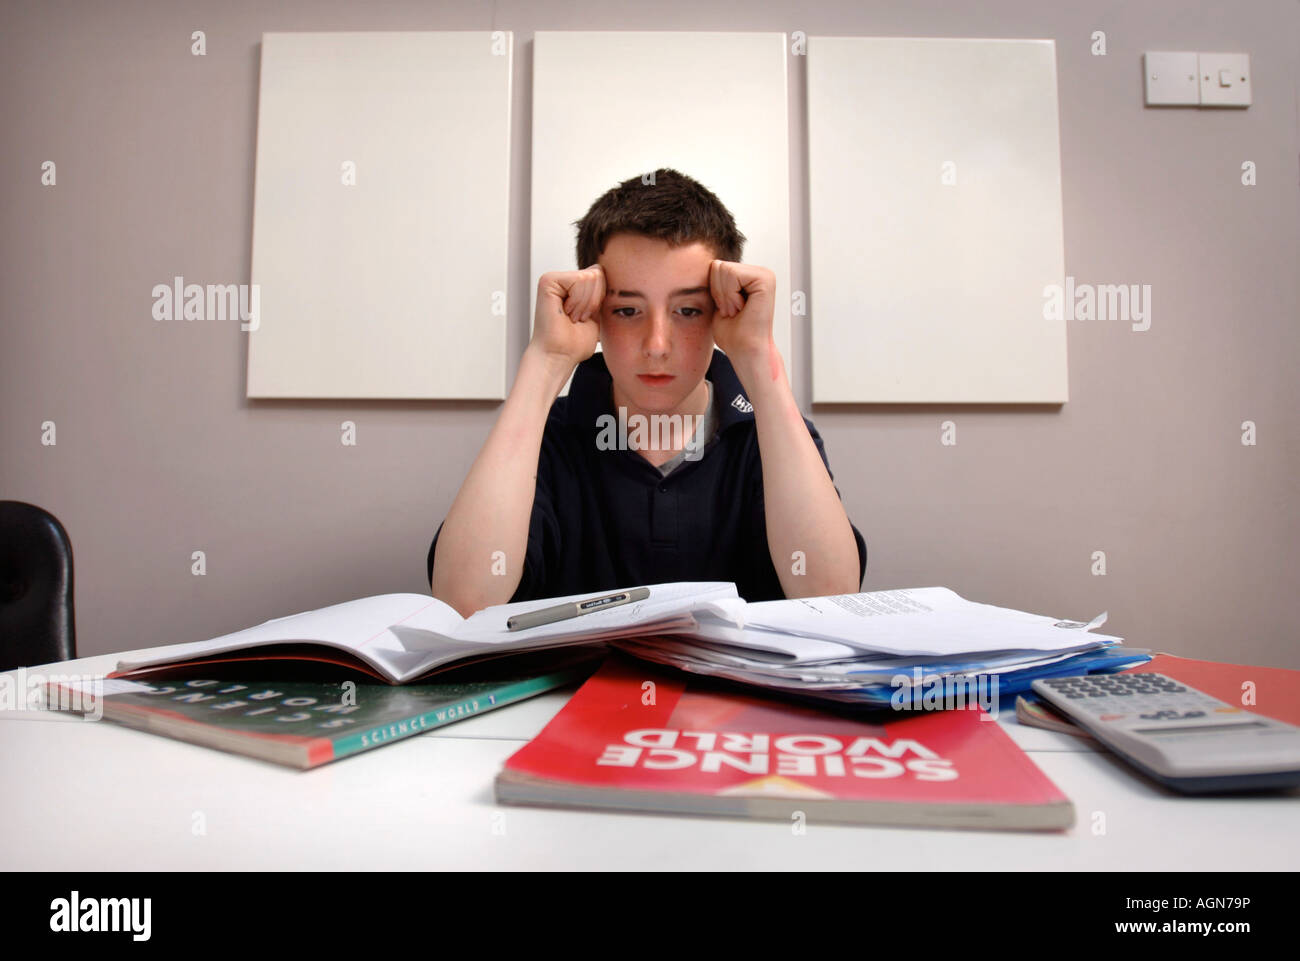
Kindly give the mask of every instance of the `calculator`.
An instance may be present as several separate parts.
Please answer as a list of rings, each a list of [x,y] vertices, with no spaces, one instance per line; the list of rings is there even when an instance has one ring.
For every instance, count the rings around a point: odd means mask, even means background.
[[[1033,680],[1033,691],[1128,762],[1156,780],[1184,794],[1280,788],[1300,785],[1300,728],[1225,703],[1157,672],[1090,675]]]

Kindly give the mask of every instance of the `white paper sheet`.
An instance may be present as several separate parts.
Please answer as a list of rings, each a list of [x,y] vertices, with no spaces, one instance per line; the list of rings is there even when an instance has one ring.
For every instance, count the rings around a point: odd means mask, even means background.
[[[845,644],[859,650],[901,654],[958,654],[1007,649],[1061,651],[1095,640],[1119,641],[1116,637],[1090,633],[1090,629],[1105,622],[1104,614],[1085,624],[967,601],[947,588],[933,587],[748,604],[745,615],[747,628],[757,628]]]

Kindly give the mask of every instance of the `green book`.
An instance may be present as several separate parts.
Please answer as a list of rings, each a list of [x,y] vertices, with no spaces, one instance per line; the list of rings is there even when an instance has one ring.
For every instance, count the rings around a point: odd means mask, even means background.
[[[90,713],[101,710],[103,719],[155,734],[305,770],[450,724],[587,678],[602,661],[605,650],[573,649],[510,658],[447,672],[435,683],[391,685],[356,676],[272,665],[242,678],[221,673],[213,665],[151,674],[146,680],[113,678],[78,682],[72,687],[54,681],[46,684],[47,706]]]

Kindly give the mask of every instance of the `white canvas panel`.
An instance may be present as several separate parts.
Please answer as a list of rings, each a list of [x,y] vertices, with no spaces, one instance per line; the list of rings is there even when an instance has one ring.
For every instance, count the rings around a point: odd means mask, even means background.
[[[484,32],[270,33],[263,35],[257,146],[252,278],[260,294],[259,328],[249,333],[248,397],[498,399],[505,397],[511,36]],[[347,164],[355,165],[355,185],[347,185]]]
[[[812,37],[809,41],[808,82],[813,398],[815,402],[960,402],[1057,403],[1067,400],[1066,322],[1044,318],[1045,288],[1065,281],[1055,44],[1049,40]]]

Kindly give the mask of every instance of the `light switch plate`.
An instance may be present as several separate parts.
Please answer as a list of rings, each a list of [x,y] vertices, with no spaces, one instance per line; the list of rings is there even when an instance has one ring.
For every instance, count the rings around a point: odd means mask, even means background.
[[[1198,53],[1199,98],[1201,106],[1249,106],[1252,102],[1249,61],[1249,54],[1221,53]]]
[[[1149,51],[1144,54],[1145,99],[1146,105],[1196,105],[1200,103],[1200,85],[1198,81],[1198,55],[1194,52],[1169,52]]]

